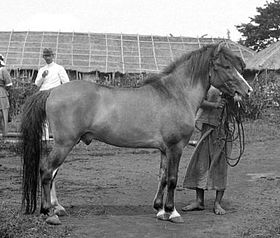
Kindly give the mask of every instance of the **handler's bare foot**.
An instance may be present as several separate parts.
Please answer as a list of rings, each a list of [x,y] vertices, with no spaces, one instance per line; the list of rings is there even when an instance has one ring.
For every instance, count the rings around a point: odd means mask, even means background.
[[[216,203],[215,202],[213,210],[216,215],[225,215],[226,213],[226,211],[222,208],[220,204]]]
[[[205,208],[204,209],[204,204],[201,203],[196,201],[197,202],[194,202],[182,208],[182,211],[193,211],[204,210]]]

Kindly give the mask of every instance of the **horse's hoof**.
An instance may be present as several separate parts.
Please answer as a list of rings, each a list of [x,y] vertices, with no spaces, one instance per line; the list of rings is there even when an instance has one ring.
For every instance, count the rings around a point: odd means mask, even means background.
[[[54,212],[55,215],[62,216],[68,216],[68,214],[65,209],[55,209]]]
[[[157,219],[165,221],[169,220],[169,215],[165,213],[166,214],[163,214],[157,215]]]
[[[176,223],[184,223],[184,221],[182,217],[180,216],[176,216],[178,217],[174,217],[167,219],[171,222]]]
[[[58,215],[55,215],[51,216],[46,219],[46,223],[52,225],[60,225],[61,224],[61,220],[60,222]]]
[[[157,218],[157,219],[161,220],[166,221],[169,219],[170,213],[166,213],[163,209],[159,211],[156,216]]]

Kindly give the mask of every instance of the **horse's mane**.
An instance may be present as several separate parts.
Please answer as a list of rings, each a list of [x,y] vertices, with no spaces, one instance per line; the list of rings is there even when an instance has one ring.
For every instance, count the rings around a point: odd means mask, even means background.
[[[185,69],[189,74],[192,82],[190,83],[195,84],[202,76],[208,75],[209,68],[210,62],[214,59],[215,55],[215,51],[219,44],[210,44],[206,45],[199,49],[183,55],[171,63],[166,67],[159,74],[155,74],[147,78],[143,83],[144,86],[148,84],[153,87],[162,91],[166,88],[162,80],[161,81],[162,77],[167,76],[173,73],[176,69],[182,65],[182,64],[186,66]],[[245,66],[243,60],[234,54],[226,47],[221,47],[219,52],[219,56],[223,64],[227,60],[231,62],[237,69],[243,69]]]

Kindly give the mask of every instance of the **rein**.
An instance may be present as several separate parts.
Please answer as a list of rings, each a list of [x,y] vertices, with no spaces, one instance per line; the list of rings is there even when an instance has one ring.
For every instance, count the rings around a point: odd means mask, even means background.
[[[221,123],[220,126],[224,126],[225,132],[225,149],[226,159],[229,166],[234,167],[238,164],[245,150],[245,134],[242,121],[245,110],[244,104],[241,102],[235,102],[233,98],[224,96],[223,97],[227,99],[227,103],[223,109],[222,116],[221,118],[225,117],[225,123]],[[238,141],[238,145],[239,149],[238,156],[233,158],[229,156],[228,157],[227,148],[229,143],[234,144],[232,143],[236,141]]]

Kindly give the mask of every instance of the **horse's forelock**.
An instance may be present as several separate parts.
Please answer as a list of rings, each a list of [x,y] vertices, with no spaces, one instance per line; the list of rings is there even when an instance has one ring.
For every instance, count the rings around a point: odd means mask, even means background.
[[[243,71],[245,67],[246,66],[244,61],[238,56],[232,52],[229,48],[223,47],[223,49],[221,51],[222,56],[227,60],[239,71]]]

